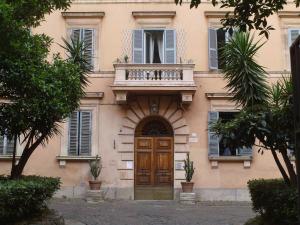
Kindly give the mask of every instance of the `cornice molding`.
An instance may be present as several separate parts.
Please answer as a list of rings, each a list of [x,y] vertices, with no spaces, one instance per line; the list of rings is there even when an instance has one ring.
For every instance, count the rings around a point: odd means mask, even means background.
[[[207,18],[221,18],[225,17],[227,13],[233,14],[232,13],[234,12],[230,11],[205,11],[204,14]]]
[[[104,12],[62,12],[62,16],[65,18],[93,18],[91,17],[98,18],[102,18],[106,15],[105,14]]]
[[[205,92],[206,98],[211,99],[229,99],[233,97],[233,95],[229,93],[206,93]]]
[[[298,11],[279,11],[278,14],[279,17],[282,18],[300,18],[300,12]]]
[[[176,11],[133,11],[132,14],[133,17],[136,18],[174,18],[176,15]]]

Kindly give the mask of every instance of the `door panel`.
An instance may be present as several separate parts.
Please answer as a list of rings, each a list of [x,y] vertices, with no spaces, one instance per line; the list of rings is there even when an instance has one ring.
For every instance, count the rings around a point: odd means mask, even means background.
[[[155,185],[167,185],[172,186],[173,174],[173,146],[172,140],[174,139],[167,137],[163,137],[165,138],[155,138],[155,150],[154,148],[155,153],[154,156],[155,172],[154,177],[155,175]]]
[[[169,137],[161,137],[163,138],[155,137],[139,137],[135,139],[135,185],[140,186],[173,186],[173,138]]]

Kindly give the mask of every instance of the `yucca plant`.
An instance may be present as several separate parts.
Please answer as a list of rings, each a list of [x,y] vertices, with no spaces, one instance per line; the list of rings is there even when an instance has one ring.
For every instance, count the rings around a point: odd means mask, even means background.
[[[95,159],[90,161],[89,163],[90,167],[90,171],[95,181],[99,176],[101,172],[102,168],[101,156],[100,158],[98,155],[97,155]]]
[[[190,160],[189,152],[188,154],[187,152],[187,157],[184,161],[184,168],[185,172],[186,182],[191,182],[195,169],[193,165],[193,161]]]
[[[255,42],[253,34],[252,36],[248,33],[240,32],[236,32],[226,45],[222,48],[221,55],[221,61],[225,63],[223,63],[223,67],[221,71],[224,75],[224,77],[227,82],[226,88],[233,94],[233,100],[238,104],[243,107],[252,107],[256,105],[263,104],[268,100],[268,88],[266,80],[266,72],[263,66],[260,65],[256,62],[255,57],[257,53],[261,48],[265,44],[260,41]]]
[[[62,38],[64,45],[60,45],[62,48],[66,50],[66,52],[68,59],[66,60],[69,60],[73,62],[78,65],[82,71],[84,75],[82,76],[81,77],[81,81],[84,85],[88,85],[88,80],[86,74],[90,72],[91,72],[92,65],[88,62],[86,54],[85,55],[86,50],[89,46],[86,45],[84,41],[81,41],[78,39],[71,38],[70,41],[66,40],[67,39]]]

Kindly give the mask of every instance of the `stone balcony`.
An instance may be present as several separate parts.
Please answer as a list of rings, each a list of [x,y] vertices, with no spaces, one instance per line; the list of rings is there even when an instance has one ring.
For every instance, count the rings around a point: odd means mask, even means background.
[[[129,95],[136,94],[177,94],[181,96],[182,103],[191,103],[194,94],[196,90],[196,86],[194,80],[194,64],[133,64],[124,63],[120,64],[115,64],[115,79],[112,88],[116,97],[117,104],[126,104]]]

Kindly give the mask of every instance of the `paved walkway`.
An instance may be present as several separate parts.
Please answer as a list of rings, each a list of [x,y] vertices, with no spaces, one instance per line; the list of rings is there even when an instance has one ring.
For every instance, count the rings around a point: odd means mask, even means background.
[[[199,203],[196,205],[182,205],[175,201],[107,201],[102,203],[94,204],[87,203],[82,200],[75,200],[57,199],[50,202],[50,207],[60,212],[66,220],[67,224],[74,225],[80,225],[84,224],[89,225],[243,225],[246,220],[254,216],[249,203],[219,202],[207,202]]]

